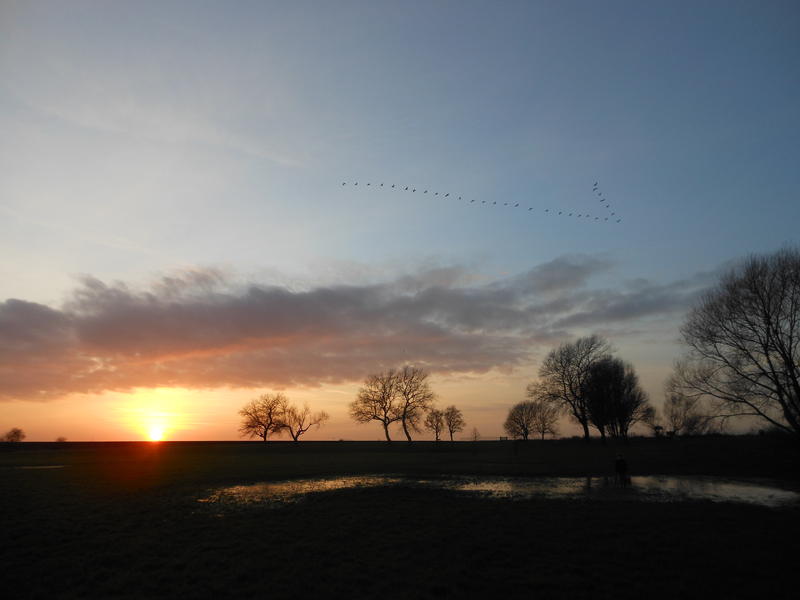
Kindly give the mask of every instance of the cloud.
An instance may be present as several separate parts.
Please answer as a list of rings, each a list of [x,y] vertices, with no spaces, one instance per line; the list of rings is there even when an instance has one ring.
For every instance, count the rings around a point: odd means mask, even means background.
[[[48,399],[71,393],[88,393],[144,387],[175,386],[203,388],[289,386],[360,380],[369,372],[412,361],[439,374],[483,373],[492,369],[508,369],[529,361],[533,352],[582,329],[603,328],[611,324],[682,313],[711,278],[698,276],[663,286],[639,279],[619,289],[593,289],[588,286],[591,277],[612,267],[609,261],[581,255],[560,257],[517,276],[480,285],[465,270],[458,267],[430,269],[384,282],[328,286],[295,291],[277,285],[236,284],[221,271],[197,269],[162,278],[143,291],[121,283],[108,284],[86,276],[61,309],[15,299],[0,303],[0,399]]]

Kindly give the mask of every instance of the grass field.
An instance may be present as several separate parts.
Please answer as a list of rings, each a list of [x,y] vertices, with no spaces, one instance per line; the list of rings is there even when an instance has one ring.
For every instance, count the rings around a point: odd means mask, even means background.
[[[352,489],[310,495],[305,501],[280,507],[221,507],[196,501],[216,486],[299,477],[383,473],[430,476],[447,474],[538,475],[608,475],[617,448],[566,440],[520,444],[507,442],[390,444],[353,442],[249,443],[110,443],[26,444],[0,452],[3,584],[13,598],[269,597],[274,598],[339,597],[397,598],[518,597],[793,597],[800,535],[800,510],[702,502],[663,504],[532,499],[515,501],[467,496],[448,491],[395,488]],[[679,440],[636,440],[623,449],[633,474],[696,474],[798,481],[798,447],[792,440],[768,437],[720,437]],[[20,469],[58,465],[59,469]]]

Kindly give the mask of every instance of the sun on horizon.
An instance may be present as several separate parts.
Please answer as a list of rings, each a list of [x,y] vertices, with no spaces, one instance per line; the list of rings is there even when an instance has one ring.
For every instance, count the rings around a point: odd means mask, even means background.
[[[163,441],[165,433],[164,427],[156,425],[151,427],[148,431],[148,437],[150,441]]]

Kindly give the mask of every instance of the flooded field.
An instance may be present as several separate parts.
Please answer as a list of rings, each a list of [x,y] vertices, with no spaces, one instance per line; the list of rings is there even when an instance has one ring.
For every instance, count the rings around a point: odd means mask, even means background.
[[[565,477],[531,478],[496,477],[414,478],[391,475],[362,476],[290,480],[217,488],[197,501],[205,503],[277,505],[301,500],[309,494],[352,488],[401,486],[406,487],[440,489],[495,498],[518,499],[534,498],[612,500],[630,500],[648,502],[677,502],[695,500],[752,504],[774,508],[800,504],[800,493],[765,482],[747,481],[713,477],[642,476],[632,477],[628,485],[622,486],[607,478],[597,477]]]

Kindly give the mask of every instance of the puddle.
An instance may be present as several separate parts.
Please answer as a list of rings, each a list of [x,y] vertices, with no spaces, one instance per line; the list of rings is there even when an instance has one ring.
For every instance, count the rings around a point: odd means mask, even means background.
[[[458,477],[439,479],[424,479],[385,475],[345,477],[293,480],[226,487],[214,490],[198,502],[239,505],[256,504],[282,504],[302,500],[307,494],[352,488],[381,487],[397,486],[428,489],[442,489],[497,498],[517,499],[536,498],[609,500],[629,500],[651,502],[674,502],[698,500],[752,504],[774,508],[800,504],[800,493],[757,482],[708,477],[637,476],[631,478],[630,486],[620,487],[607,477],[561,477],[539,478],[489,477]]]
[[[282,503],[294,501],[310,493],[330,491],[341,489],[397,485],[404,481],[401,477],[371,476],[353,476],[346,477],[294,480],[225,487],[215,490],[207,497],[199,499],[199,502],[247,504],[270,502],[277,502]]]

